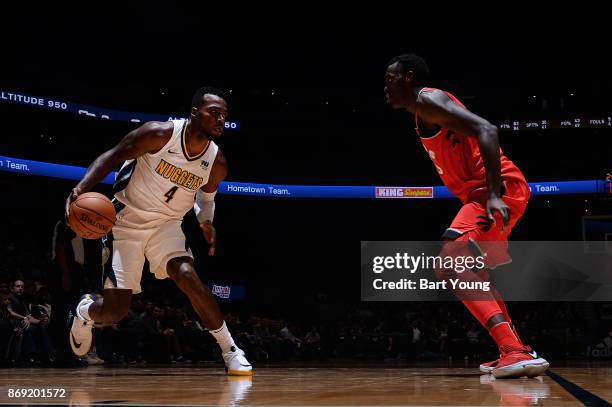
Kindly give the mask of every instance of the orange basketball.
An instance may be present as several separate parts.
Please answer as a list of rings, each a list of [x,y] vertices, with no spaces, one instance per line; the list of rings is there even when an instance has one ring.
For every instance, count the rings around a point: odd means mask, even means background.
[[[114,224],[116,215],[114,206],[110,200],[105,196],[99,193],[93,192],[88,192],[80,195],[71,203],[69,215],[69,224],[72,230],[79,236],[86,239],[97,239],[102,237],[110,231]]]

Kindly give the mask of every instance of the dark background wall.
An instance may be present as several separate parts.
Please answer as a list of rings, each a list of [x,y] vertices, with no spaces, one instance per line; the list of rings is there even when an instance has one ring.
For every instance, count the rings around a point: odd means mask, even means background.
[[[230,163],[229,180],[269,183],[347,185],[439,185],[439,179],[415,136],[413,120],[404,112],[391,112],[385,105],[382,92],[385,65],[394,54],[415,51],[429,60],[433,85],[455,93],[472,110],[495,123],[510,119],[534,119],[610,115],[612,82],[602,56],[606,38],[599,23],[578,29],[568,20],[549,26],[530,21],[469,23],[420,18],[407,19],[401,23],[337,25],[328,20],[296,25],[285,19],[218,27],[199,11],[172,5],[163,15],[154,9],[127,8],[125,13],[46,18],[43,12],[34,13],[27,26],[9,22],[3,29],[16,40],[4,45],[0,88],[109,108],[155,113],[186,114],[193,90],[202,85],[214,85],[232,90],[231,118],[241,122],[241,132],[228,132],[220,143]],[[359,304],[357,253],[360,240],[437,240],[460,206],[455,200],[290,200],[219,196],[215,223],[219,232],[218,256],[208,259],[191,213],[184,224],[198,260],[198,268],[203,278],[247,284],[250,306],[274,311],[307,313],[315,294],[322,292],[341,301]],[[134,128],[135,124],[103,121],[1,103],[0,155],[85,166]],[[553,129],[548,131],[500,132],[501,147],[531,181],[542,181],[603,178],[610,170],[610,129]],[[75,182],[0,173],[4,236],[30,244],[33,255],[45,256],[54,222],[61,215],[66,195]],[[534,198],[511,238],[523,240],[581,240],[583,214],[610,214],[611,200],[592,196]],[[110,193],[109,187],[99,186],[99,192]]]

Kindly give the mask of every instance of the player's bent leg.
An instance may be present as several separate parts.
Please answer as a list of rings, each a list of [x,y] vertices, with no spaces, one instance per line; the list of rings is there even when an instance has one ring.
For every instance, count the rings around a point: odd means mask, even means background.
[[[194,268],[192,258],[185,256],[170,259],[167,264],[167,269],[168,275],[189,298],[196,312],[197,312],[205,326],[210,330],[218,329],[222,326],[223,321],[219,307],[210,290],[206,285],[202,283]]]
[[[104,291],[104,297],[97,298],[94,294],[85,294],[80,299],[71,318],[71,329],[69,335],[69,341],[73,352],[77,357],[85,356],[89,351],[93,344],[93,336],[92,332],[94,321],[104,323],[110,324],[118,322],[127,315],[131,303],[132,289],[105,288]]]
[[[226,370],[229,375],[252,375],[252,367],[246,358],[244,352],[237,347],[225,323],[222,318],[219,307],[210,290],[206,285],[202,283],[195,270],[192,258],[187,256],[171,258],[167,264],[167,274],[188,297],[195,310],[210,333],[214,336],[222,351],[222,355],[226,365]]]
[[[522,344],[505,315],[499,304],[501,297],[496,297],[492,291],[486,293],[482,292],[474,293],[470,290],[452,290],[455,294],[488,331],[497,344],[500,351],[499,359],[480,365],[480,371],[491,374],[497,378],[510,378],[526,376],[531,377],[540,375],[548,368],[549,364],[545,359],[541,358],[530,348]],[[436,270],[436,277],[441,280],[456,279],[467,283],[481,281],[489,281],[488,273],[476,272],[469,270],[458,272],[454,269],[441,267]],[[463,242],[459,239],[446,241],[440,254],[442,258],[450,257],[454,258],[479,255],[470,245],[469,236],[459,237],[468,240]]]
[[[476,260],[480,254],[475,252],[470,240],[445,240],[438,257],[444,261],[436,264],[435,275],[438,280],[446,282],[446,287],[454,293],[456,297],[466,305],[483,326],[493,316],[497,314],[503,314],[493,294],[486,269],[476,267],[467,267],[478,263]],[[472,311],[470,304],[479,302],[485,303],[489,306],[476,309]],[[447,259],[457,259],[451,262]],[[456,283],[451,284],[451,280]]]

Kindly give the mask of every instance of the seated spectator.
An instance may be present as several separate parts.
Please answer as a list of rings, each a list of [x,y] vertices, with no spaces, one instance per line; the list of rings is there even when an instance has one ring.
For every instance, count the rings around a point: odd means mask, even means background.
[[[11,314],[9,313],[10,293],[7,289],[0,291],[0,366],[4,366],[8,365],[9,345],[14,334],[15,329],[13,326],[11,319]]]
[[[307,333],[304,340],[305,344],[305,353],[309,358],[316,357],[320,354],[321,350],[321,337],[318,331],[316,326],[312,326],[311,330]]]
[[[85,292],[99,293],[102,289],[102,266],[106,258],[103,259],[102,239],[84,239],[78,236],[74,232],[66,223],[62,216],[55,224],[51,241],[51,262],[47,275],[47,283],[52,299],[52,307],[54,315],[51,319],[50,331],[56,351],[55,367],[84,367],[88,364],[74,356],[67,340],[70,330],[70,326],[66,324],[68,316],[78,302],[80,296]],[[100,362],[97,358],[91,359]]]
[[[316,326],[313,326],[311,330],[307,333],[305,339],[306,343],[310,345],[317,344],[320,342],[321,338]]]
[[[439,351],[442,356],[447,357],[449,353],[449,340],[448,327],[445,325],[440,329],[438,338],[439,342]]]
[[[281,321],[280,326],[282,327],[279,332],[282,339],[282,349],[284,352],[283,359],[292,359],[296,357],[298,351],[301,347],[302,343],[302,340],[298,338],[293,334],[289,328],[289,324],[285,323],[285,321]]]
[[[159,305],[155,304],[151,311],[144,311],[141,316],[140,321],[144,334],[144,345],[145,357],[149,360],[160,362],[177,361],[183,361],[183,358],[179,342],[174,329],[168,327],[165,314],[166,309]]]
[[[23,353],[28,362],[33,363],[36,350],[33,334],[34,329],[33,324],[37,324],[41,321],[31,316],[31,315],[23,297],[25,286],[23,280],[14,280],[11,286],[11,292],[10,301],[8,305],[8,311],[11,318],[14,330],[14,334],[9,347],[10,351],[8,357],[12,363],[17,363],[21,362],[21,354]]]
[[[466,333],[466,339],[467,343],[465,359],[471,358],[476,359],[480,357],[481,337],[481,332],[475,323],[472,323],[469,330]]]

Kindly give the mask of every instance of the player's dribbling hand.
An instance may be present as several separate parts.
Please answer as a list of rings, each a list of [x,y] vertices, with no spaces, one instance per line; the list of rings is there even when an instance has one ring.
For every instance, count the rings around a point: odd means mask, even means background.
[[[216,230],[211,222],[201,223],[200,226],[206,240],[209,244],[209,248],[208,255],[212,256],[215,254],[216,242]]]
[[[69,223],[69,218],[70,206],[72,202],[76,199],[81,192],[79,188],[75,187],[71,191],[66,201],[65,210],[65,220],[68,225]]]
[[[505,230],[505,227],[509,224],[510,209],[501,198],[497,197],[493,197],[488,199],[487,204],[487,215],[489,220],[493,223],[495,223],[494,214],[495,211],[499,212],[503,220],[503,225],[502,230]]]

